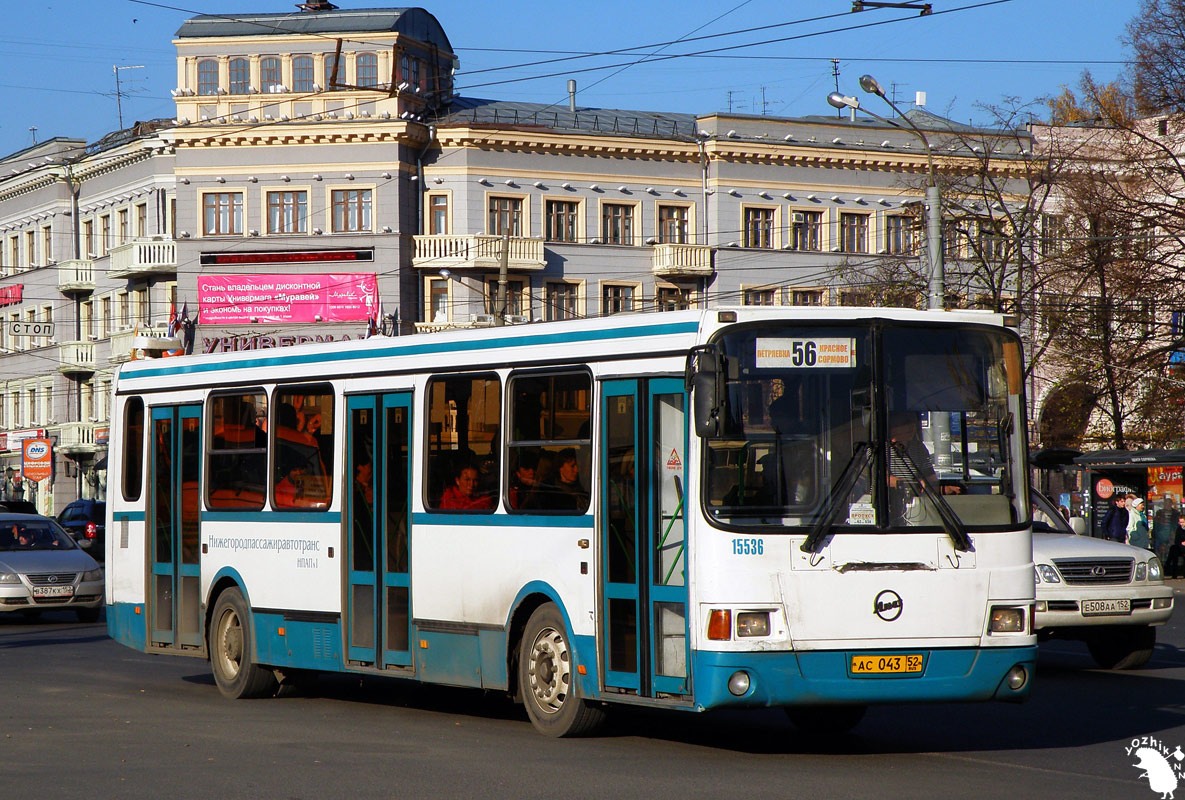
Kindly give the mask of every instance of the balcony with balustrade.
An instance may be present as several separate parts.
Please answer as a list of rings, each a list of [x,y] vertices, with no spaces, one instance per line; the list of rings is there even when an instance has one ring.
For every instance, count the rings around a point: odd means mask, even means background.
[[[653,245],[652,253],[652,271],[654,276],[667,278],[676,277],[709,277],[713,275],[712,248],[707,245],[665,243]]]
[[[107,273],[108,277],[117,279],[136,278],[165,273],[175,273],[177,268],[176,253],[176,242],[170,239],[153,238],[151,239],[137,239],[110,249],[108,254],[110,259]]]
[[[82,374],[96,371],[95,354],[95,343],[89,342],[64,342],[59,345],[58,362],[58,370],[63,374]]]
[[[503,240],[502,236],[484,235],[416,235],[413,259],[413,267],[433,270],[450,269],[498,270],[499,266]],[[543,238],[510,237],[509,241],[508,268],[509,272],[522,272],[541,271],[546,265]]]
[[[93,259],[71,259],[62,261],[57,264],[58,290],[63,293],[78,293],[93,292],[95,287]]]
[[[71,457],[97,453],[103,447],[96,443],[96,427],[107,427],[105,423],[100,426],[93,422],[69,422],[59,426],[57,450]]]

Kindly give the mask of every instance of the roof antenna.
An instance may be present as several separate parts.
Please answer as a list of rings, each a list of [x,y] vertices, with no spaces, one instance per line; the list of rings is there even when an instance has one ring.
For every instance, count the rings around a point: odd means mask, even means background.
[[[336,10],[340,7],[327,0],[308,0],[305,2],[297,3],[295,6],[303,11],[311,11],[311,12]]]

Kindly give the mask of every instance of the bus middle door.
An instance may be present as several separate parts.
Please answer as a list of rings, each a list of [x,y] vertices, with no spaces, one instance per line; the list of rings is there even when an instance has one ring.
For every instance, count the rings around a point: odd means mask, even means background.
[[[685,462],[687,450],[686,395],[682,380],[666,378],[607,380],[602,388],[600,453],[601,503],[601,600],[604,684],[608,690],[648,697],[685,695],[689,693],[686,566]]]

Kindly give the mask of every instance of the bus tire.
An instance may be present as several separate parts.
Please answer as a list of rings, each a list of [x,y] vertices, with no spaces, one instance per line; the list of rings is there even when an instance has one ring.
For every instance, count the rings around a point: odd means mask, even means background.
[[[519,686],[525,708],[534,726],[545,735],[556,737],[572,737],[592,734],[604,724],[605,710],[593,706],[580,696],[579,682],[574,679],[571,652],[563,620],[555,604],[547,603],[536,609],[528,620],[521,643],[519,663]]]
[[[253,640],[247,604],[238,588],[228,588],[219,595],[208,631],[208,652],[215,681],[221,693],[230,699],[244,699],[274,694],[277,685],[273,670],[254,664],[251,644]]]
[[[784,709],[786,714],[794,725],[805,733],[826,736],[842,735],[852,730],[864,717],[867,707],[863,705],[838,705],[834,706],[789,706]]]
[[[1140,669],[1150,660],[1155,644],[1155,629],[1150,626],[1119,626],[1111,629],[1094,632],[1087,640],[1088,649],[1093,659],[1100,668],[1118,670]]]

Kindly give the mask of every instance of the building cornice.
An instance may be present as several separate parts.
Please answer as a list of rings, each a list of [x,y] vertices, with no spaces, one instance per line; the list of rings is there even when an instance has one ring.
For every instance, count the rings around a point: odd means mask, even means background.
[[[421,145],[428,140],[427,131],[421,126],[401,121],[394,121],[380,124],[351,122],[341,123],[320,122],[309,125],[294,125],[290,123],[266,123],[245,128],[240,125],[217,125],[183,126],[170,130],[169,142],[176,147],[187,149],[207,149],[231,146],[267,146],[345,144],[381,144],[385,143]]]

